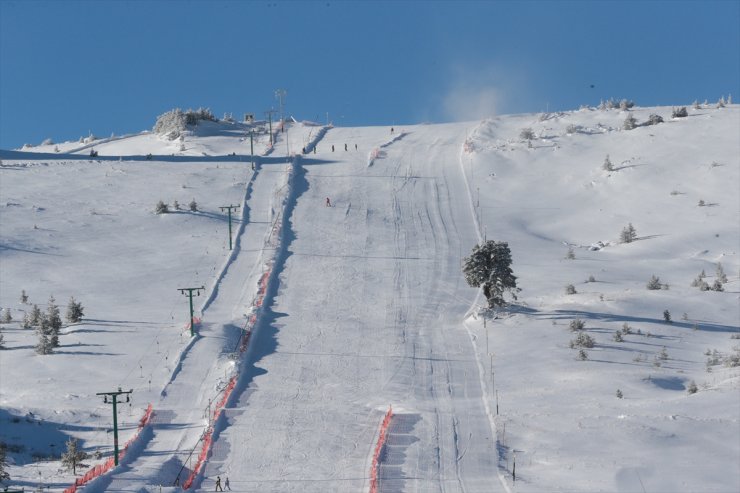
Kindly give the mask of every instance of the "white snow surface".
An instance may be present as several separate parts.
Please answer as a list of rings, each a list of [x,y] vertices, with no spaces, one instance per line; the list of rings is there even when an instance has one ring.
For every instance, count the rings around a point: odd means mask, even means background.
[[[133,388],[132,401],[119,406],[120,443],[132,437],[149,402],[155,417],[120,466],[83,489],[87,491],[177,491],[195,462],[208,411],[233,375],[237,385],[215,427],[213,447],[193,489],[213,490],[216,476],[227,477],[234,492],[368,492],[371,461],[383,415],[391,405],[394,414],[380,462],[379,492],[740,491],[740,366],[731,366],[740,349],[740,106],[691,108],[687,118],[671,119],[671,107],[633,108],[638,123],[657,112],[665,123],[622,131],[626,111],[589,109],[546,115],[509,115],[478,122],[390,127],[336,128],[291,122],[270,147],[267,133],[256,135],[253,171],[246,124],[203,122],[182,141],[166,141],[148,132],[85,143],[65,143],[0,153],[0,307],[11,311],[13,322],[0,325],[4,348],[0,353],[0,440],[8,445],[10,487],[61,491],[75,480],[57,459],[68,437],[79,438],[93,465],[113,453],[111,406],[95,393]],[[484,238],[509,242],[521,293],[508,309],[488,312],[481,292],[467,285],[461,271],[462,259]],[[33,303],[44,309],[51,294],[63,312],[71,295],[84,304],[83,322],[65,326],[54,355],[35,354],[36,332],[19,325]],[[581,362],[568,323],[579,317],[595,343]],[[723,292],[700,290],[690,284],[703,269],[711,286],[719,262],[727,276]],[[204,286],[195,300],[198,337],[188,336],[188,300],[177,289]],[[236,348],[250,314],[258,315],[246,354]],[[234,250],[229,251],[227,214],[219,207],[240,205],[233,217]],[[153,212],[157,201],[179,201],[182,210],[160,215]],[[270,272],[264,306],[255,306],[259,278]],[[638,240],[620,244],[620,231],[631,222]],[[665,289],[646,290],[651,275],[658,276]],[[522,128],[532,128],[536,137],[530,143],[519,137]],[[619,343],[613,338],[626,322],[632,329]],[[601,169],[607,153],[615,170]],[[19,301],[22,289],[30,295],[28,305]],[[199,211],[187,210],[195,198]]]

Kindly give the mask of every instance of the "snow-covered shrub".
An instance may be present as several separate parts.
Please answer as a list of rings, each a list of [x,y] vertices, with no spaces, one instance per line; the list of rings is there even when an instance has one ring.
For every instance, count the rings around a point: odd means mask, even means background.
[[[32,326],[37,326],[40,324],[42,316],[41,310],[39,309],[38,305],[34,304],[31,311],[30,316],[30,322]]]
[[[725,101],[723,95],[719,100],[717,104],[717,108],[724,108],[725,106]]]
[[[582,319],[576,318],[570,322],[569,327],[571,331],[576,331],[583,330],[585,327],[585,323]]]
[[[700,207],[704,207],[706,204],[704,200],[702,199],[699,200],[697,205]]]
[[[621,390],[619,389],[617,389],[616,393],[616,397],[620,399],[622,399],[623,398],[623,394]]]
[[[664,321],[668,323],[671,323],[671,316],[669,310],[665,309],[663,313]]]
[[[156,205],[155,208],[155,213],[158,214],[165,214],[169,212],[169,209],[167,204],[160,200]]]
[[[574,124],[569,124],[566,129],[566,133],[569,134],[574,134],[580,132],[580,131],[582,127],[578,125]]]
[[[695,394],[698,390],[698,388],[694,380],[692,380],[689,384],[687,388],[688,395],[689,394]]]
[[[189,204],[189,208],[191,212],[197,212],[198,210],[198,205],[194,198]]]
[[[584,332],[579,332],[575,339],[570,341],[570,347],[573,348],[579,347],[584,348],[594,348],[595,343],[594,339],[589,335]]]
[[[628,335],[632,333],[632,329],[630,325],[626,322],[624,322],[621,330],[624,335]]]
[[[10,308],[6,308],[3,315],[2,319],[2,323],[6,323],[4,324],[10,323],[14,320],[13,319]]]
[[[622,342],[624,341],[623,336],[623,334],[621,330],[617,330],[615,333],[613,338],[615,342]]]
[[[646,286],[648,290],[659,290],[662,288],[662,284],[660,283],[660,279],[654,275],[652,275]]]
[[[578,355],[578,360],[583,361],[589,360],[588,359],[588,354],[584,349],[580,349]]]
[[[216,122],[218,120],[209,108],[202,108],[202,107],[197,110],[188,109],[185,113],[186,123],[188,125],[197,125],[199,120],[212,121]]]
[[[602,169],[609,172],[614,171],[614,168],[612,162],[611,162],[608,154],[607,154],[603,164]]]
[[[572,260],[576,258],[575,255],[574,251],[572,247],[569,247],[568,251],[566,255],[566,259],[568,259]]]
[[[68,469],[71,469],[73,474],[76,474],[76,467],[82,465],[81,462],[87,458],[88,454],[82,450],[78,449],[78,440],[70,437],[66,444],[67,450],[62,455],[61,459],[62,465]]]
[[[620,234],[620,243],[629,243],[633,242],[637,238],[635,229],[630,222],[627,227],[623,228]]]
[[[626,99],[622,99],[619,104],[619,108],[622,110],[627,110],[633,107],[634,106],[634,102]]]
[[[519,137],[524,140],[531,140],[535,138],[535,134],[533,130],[528,127],[521,130]]]
[[[591,283],[596,282],[596,280],[594,276],[590,274],[586,282]]]
[[[54,141],[50,138],[46,138],[42,143],[41,145],[53,145],[54,143]]]
[[[688,116],[688,112],[686,108],[686,107],[675,108],[674,106],[672,113],[672,118],[679,118],[686,117]]]
[[[716,269],[716,278],[722,283],[727,283],[728,281],[727,277],[724,271],[721,263],[718,263]]]
[[[179,211],[180,209],[180,205],[178,201],[176,200],[174,200],[173,204],[173,208],[174,210]]]
[[[571,284],[569,284],[565,286],[565,294],[568,295],[572,295],[577,293],[575,286]]]
[[[625,119],[623,123],[623,128],[626,130],[631,130],[637,127],[637,120],[630,113]]]
[[[174,140],[180,137],[182,132],[186,130],[187,126],[185,114],[178,108],[176,108],[165,113],[159,116],[158,117],[153,128],[153,132],[158,135],[166,138],[170,140]]]
[[[701,107],[698,101],[699,100],[695,100],[692,105],[694,109],[700,109]]]
[[[646,123],[648,125],[654,125],[665,122],[664,121],[664,120],[660,115],[654,114],[650,114]]]
[[[714,291],[720,291],[718,292],[724,291],[722,283],[719,279],[715,279],[711,288]]]

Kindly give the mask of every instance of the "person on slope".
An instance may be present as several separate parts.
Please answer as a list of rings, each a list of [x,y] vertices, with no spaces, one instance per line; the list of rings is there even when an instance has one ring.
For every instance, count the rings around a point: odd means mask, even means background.
[[[326,197],[326,207],[332,207],[331,202],[329,197]]]
[[[221,480],[220,476],[217,476],[217,478],[215,486],[215,491],[223,491],[223,489],[221,485]]]
[[[225,482],[224,484],[225,488],[231,491],[229,479],[228,477],[225,477]]]

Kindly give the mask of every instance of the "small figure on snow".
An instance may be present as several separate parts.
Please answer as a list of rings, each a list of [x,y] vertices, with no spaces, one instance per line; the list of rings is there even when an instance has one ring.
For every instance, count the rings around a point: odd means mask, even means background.
[[[316,154],[316,145],[314,145],[313,150],[314,154]]]
[[[305,145],[302,149],[302,154],[306,154],[306,150]]]
[[[355,150],[358,150],[358,147],[356,143],[355,143],[354,147],[355,145]]]
[[[326,207],[332,207],[331,202],[329,197],[326,197]]]
[[[392,126],[391,130],[391,134],[395,133],[394,132],[394,128]]]
[[[346,142],[344,145],[345,151],[349,150],[348,149]]]
[[[216,484],[215,487],[215,491],[223,491],[223,489],[221,485],[221,480],[220,476],[217,476]]]
[[[225,482],[224,484],[225,488],[231,491],[229,479],[228,477],[225,477]]]
[[[335,148],[333,144],[332,146],[331,149],[332,147],[332,152],[336,151],[335,150]]]

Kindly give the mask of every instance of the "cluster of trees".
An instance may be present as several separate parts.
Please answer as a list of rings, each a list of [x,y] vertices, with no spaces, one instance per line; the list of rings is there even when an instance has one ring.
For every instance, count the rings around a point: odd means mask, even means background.
[[[181,109],[177,108],[163,114],[158,117],[153,128],[154,133],[170,140],[174,140],[180,137],[187,127],[197,125],[199,121],[219,121],[208,108],[200,108],[196,110],[189,109],[184,112]]]
[[[165,214],[170,212],[169,205],[160,200],[155,207],[155,214]],[[188,205],[189,210],[192,212],[198,212],[198,205],[194,198]],[[179,203],[176,199],[173,203],[173,210],[177,211],[182,210]]]
[[[38,342],[35,348],[36,352],[43,355],[53,353],[54,348],[59,347],[59,339],[62,322],[60,309],[53,295],[48,299],[46,310],[42,311],[37,304],[33,304],[29,312],[25,312],[20,326],[25,329],[34,328],[38,335]],[[79,323],[84,315],[84,307],[71,296],[66,311],[66,319],[68,323]],[[9,323],[13,320],[9,309],[6,309],[2,319],[3,323]],[[24,304],[28,304],[28,295],[23,289],[19,300]],[[0,333],[0,348],[3,348],[3,337]]]

